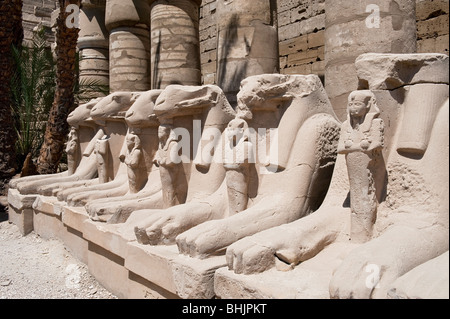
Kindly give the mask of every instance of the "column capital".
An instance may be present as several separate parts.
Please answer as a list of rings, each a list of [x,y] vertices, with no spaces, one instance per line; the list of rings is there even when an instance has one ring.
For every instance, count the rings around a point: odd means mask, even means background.
[[[118,27],[132,26],[141,25],[145,25],[150,26],[150,8],[148,4],[148,0],[107,0],[106,5],[106,12],[105,16],[106,20],[106,26],[109,31]]]

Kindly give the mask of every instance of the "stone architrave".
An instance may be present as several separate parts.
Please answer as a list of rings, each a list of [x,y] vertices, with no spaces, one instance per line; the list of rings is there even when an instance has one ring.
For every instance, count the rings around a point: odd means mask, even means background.
[[[352,214],[351,225],[351,238],[353,242],[365,242],[371,239],[373,235],[373,227],[375,223],[378,203],[374,174],[378,171],[376,166],[382,163],[382,149],[384,146],[384,124],[383,120],[379,118],[380,112],[376,104],[376,96],[370,91],[354,91],[349,95],[348,104],[348,119],[343,123],[338,151],[339,154],[345,154],[350,186],[350,202]]]
[[[217,11],[218,15],[217,22],[218,41],[217,60],[217,83],[224,91],[232,106],[236,104],[236,96],[239,91],[241,81],[250,76],[274,73],[279,73],[279,58],[276,2],[269,0],[217,0]]]
[[[151,85],[152,89],[163,89],[172,84],[187,85],[201,85],[200,51],[199,28],[199,7],[202,0],[150,0],[151,12]]]
[[[343,1],[327,0],[325,4],[326,23],[325,28],[325,58],[326,62],[325,75],[326,89],[331,102],[339,119],[345,122],[347,98],[349,93],[360,88],[356,74],[355,61],[359,55],[370,52],[387,53],[416,53],[416,17],[415,12],[416,0],[399,0],[393,1],[389,0],[375,1],[370,0],[356,1]]]

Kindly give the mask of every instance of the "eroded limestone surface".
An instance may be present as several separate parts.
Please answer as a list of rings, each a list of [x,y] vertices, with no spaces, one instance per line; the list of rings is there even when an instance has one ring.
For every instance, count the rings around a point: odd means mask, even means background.
[[[380,20],[366,20],[371,1],[325,1],[325,35],[326,88],[318,75],[279,75],[278,16],[275,0],[220,0],[208,3],[208,9],[217,11],[216,85],[202,85],[200,45],[199,20],[205,9],[200,0],[104,0],[83,2],[79,48],[81,53],[80,76],[109,84],[111,93],[79,106],[67,119],[71,127],[67,142],[68,172],[15,179],[10,182],[9,202],[11,220],[21,225],[24,235],[34,228],[45,235],[59,236],[93,267],[92,272],[125,296],[144,296],[199,298],[448,298],[449,200],[449,73],[447,54],[401,54],[415,51],[416,30],[413,0],[378,1]]]

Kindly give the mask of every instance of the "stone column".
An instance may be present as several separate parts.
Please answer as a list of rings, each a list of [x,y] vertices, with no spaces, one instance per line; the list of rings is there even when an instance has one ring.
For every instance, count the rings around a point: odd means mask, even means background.
[[[414,53],[416,49],[416,27],[415,8],[416,0],[385,0],[375,1],[371,0],[351,1],[344,1],[326,0],[325,60],[327,61],[325,76],[326,90],[336,113],[341,121],[345,121],[347,100],[349,93],[359,88],[356,70],[354,63],[357,57],[364,53]],[[363,83],[360,87],[367,87]]]
[[[218,24],[218,48],[217,83],[224,91],[233,106],[236,102],[236,96],[239,91],[241,81],[250,76],[268,73],[279,73],[279,59],[276,0],[217,0]]]
[[[106,26],[109,31],[110,53],[110,89],[111,93],[121,91],[146,91],[150,89],[150,14],[148,0],[107,0],[106,7]]]
[[[94,83],[100,85],[109,85],[109,35],[105,25],[105,10],[106,0],[83,0],[80,12],[80,31],[78,41],[78,46],[80,54],[80,82]],[[94,98],[101,94],[94,94]]]
[[[201,85],[200,47],[199,46],[199,7],[202,0],[150,0],[151,8],[151,83],[152,89],[163,89],[170,84],[193,85]]]

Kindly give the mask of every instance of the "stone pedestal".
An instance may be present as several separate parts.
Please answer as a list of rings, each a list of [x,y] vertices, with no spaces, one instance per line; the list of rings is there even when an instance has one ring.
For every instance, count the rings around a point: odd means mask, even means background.
[[[218,51],[217,80],[218,86],[222,88],[226,94],[228,99],[232,105],[236,103],[236,96],[239,91],[241,81],[249,76],[269,73],[279,73],[279,56],[277,22],[277,10],[274,1],[266,0],[246,1],[248,0],[218,0],[217,8],[218,16]]]
[[[410,0],[390,1],[386,0],[374,2],[369,0],[359,1],[337,1],[327,0],[326,5],[325,58],[327,62],[325,77],[326,89],[331,102],[339,119],[344,122],[348,93],[358,89],[358,80],[354,63],[359,55],[370,52],[381,53],[416,53],[416,29],[415,6],[416,1]]]
[[[149,28],[150,24],[150,15],[149,6],[147,0],[107,0],[106,7],[106,26],[109,31],[110,61],[110,92],[125,91],[146,91],[150,89],[150,32]]]
[[[97,85],[109,85],[109,35],[105,25],[105,10],[106,0],[95,1],[91,0],[83,0],[80,12],[80,32],[78,40],[78,47],[80,51],[80,83],[93,83]],[[91,97],[99,96],[101,94],[95,94]]]
[[[214,280],[215,292],[218,298],[223,299],[329,299],[329,282],[332,276],[334,268],[338,265],[345,256],[356,245],[346,244],[336,244],[329,247],[313,259],[303,263],[291,271],[284,272],[273,269],[263,273],[249,276],[236,274],[225,267],[216,271]]]
[[[200,85],[201,81],[199,35],[199,7],[202,1],[196,0],[151,0],[151,85],[152,89],[163,89],[170,84],[193,85]]]
[[[77,224],[72,221],[80,218],[80,208],[70,208],[68,212],[64,202],[58,201],[56,197],[46,196],[37,196],[33,206],[34,230],[40,237],[47,239],[58,239],[62,241],[67,249],[78,259],[83,263],[87,263],[87,250],[88,246],[87,242],[83,237],[83,229],[79,227],[80,223]],[[74,214],[78,214],[78,216],[71,216]],[[84,213],[85,218],[89,217]],[[71,212],[75,209],[76,213]]]
[[[11,189],[11,187],[8,191],[8,199],[9,207],[8,211],[9,221],[16,225],[19,229],[20,232],[24,237],[33,231],[33,214],[32,205],[37,195],[23,195],[16,189]]]

